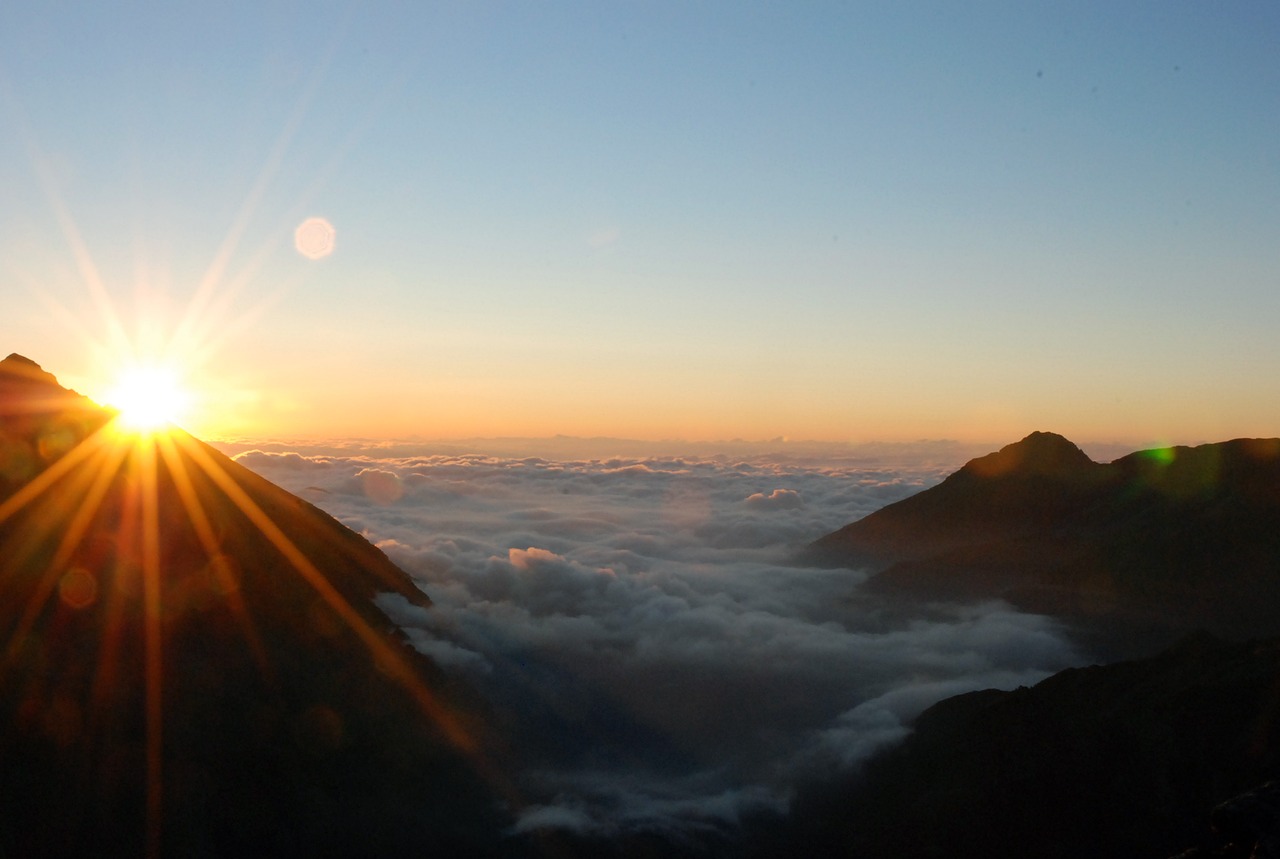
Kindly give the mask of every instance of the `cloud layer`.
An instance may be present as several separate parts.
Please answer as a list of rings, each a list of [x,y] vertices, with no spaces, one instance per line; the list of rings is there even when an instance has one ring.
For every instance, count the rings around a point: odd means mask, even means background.
[[[588,834],[730,832],[744,813],[784,810],[792,783],[851,766],[907,733],[904,723],[936,700],[969,689],[1029,684],[1077,659],[1060,630],[1045,618],[1017,613],[1003,604],[923,608],[906,615],[859,592],[860,572],[797,567],[787,561],[794,550],[822,534],[939,480],[951,467],[797,461],[779,457],[662,457],[571,460],[444,454],[384,458],[305,449],[240,452],[238,461],[319,505],[382,547],[433,599],[429,611],[388,596],[379,605],[419,649],[446,669],[466,674],[506,717],[518,785],[528,802],[518,828],[558,827]]]

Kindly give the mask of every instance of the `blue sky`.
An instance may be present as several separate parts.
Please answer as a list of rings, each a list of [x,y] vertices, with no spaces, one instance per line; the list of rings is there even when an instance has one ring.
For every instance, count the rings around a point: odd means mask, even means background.
[[[107,337],[109,304],[138,352],[178,359],[205,404],[191,428],[208,433],[408,435],[605,434],[643,437],[960,438],[1003,441],[1045,428],[1083,440],[1185,441],[1277,433],[1280,308],[1280,6],[1263,3],[560,4],[15,4],[0,11],[0,279],[7,306],[0,349],[22,352],[91,394],[105,384],[124,347]],[[293,251],[292,230],[308,215],[328,218],[337,232],[336,252],[314,262]]]

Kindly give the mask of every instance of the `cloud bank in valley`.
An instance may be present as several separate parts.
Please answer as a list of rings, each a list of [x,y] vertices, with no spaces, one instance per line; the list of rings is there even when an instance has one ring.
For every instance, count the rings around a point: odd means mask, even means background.
[[[969,689],[1030,684],[1077,658],[1053,622],[999,605],[938,607],[904,616],[858,592],[860,572],[794,567],[787,560],[796,549],[824,533],[937,481],[952,467],[800,462],[775,456],[732,458],[657,457],[572,460],[445,454],[382,458],[332,449],[241,452],[238,461],[319,505],[382,547],[433,599],[429,611],[388,596],[379,604],[418,649],[449,670],[463,673],[491,698],[510,735],[519,787],[528,801],[517,828],[559,827],[604,837],[630,831],[730,832],[743,814],[783,810],[795,782],[852,766],[879,747],[906,735],[904,723],[934,701]]]

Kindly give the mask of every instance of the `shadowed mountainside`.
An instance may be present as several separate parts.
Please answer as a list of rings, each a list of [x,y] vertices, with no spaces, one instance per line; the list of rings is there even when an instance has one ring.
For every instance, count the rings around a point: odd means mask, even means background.
[[[1251,840],[1280,832],[1280,817],[1275,808],[1251,809],[1245,825],[1215,806],[1280,774],[1280,639],[1231,645],[1200,633],[1154,658],[1063,671],[1029,689],[972,692],[942,701],[919,716],[913,735],[838,784],[814,785],[800,792],[785,833],[757,856],[807,855],[860,857],[1073,856],[1161,859],[1194,847],[1214,856],[1250,856]]]
[[[425,606],[428,599],[376,548],[315,507],[283,491],[181,431],[126,437],[110,423],[112,413],[63,388],[36,364],[15,354],[0,363],[0,755],[0,852],[4,855],[360,855],[428,849],[454,855],[488,853],[507,823],[479,750],[490,746],[478,702],[407,645],[371,600],[388,591]]]
[[[1016,856],[1167,857],[1192,847],[1202,856],[1264,856],[1280,835],[1275,785],[1259,786],[1280,776],[1280,640],[1273,637],[1280,628],[1280,440],[1245,440],[1137,453],[1100,465],[1059,435],[1036,433],[968,464],[937,486],[885,508],[814,543],[806,559],[874,570],[865,587],[876,593],[935,599],[1003,598],[1023,608],[1054,614],[1079,624],[1114,652],[1137,652],[1157,641],[1200,627],[1222,633],[1192,632],[1156,657],[1060,672],[1028,690],[974,692],[944,700],[921,714],[905,742],[883,751],[858,772],[800,789],[789,820],[758,844],[757,856],[805,855],[875,857]]]
[[[948,599],[1003,598],[1024,609],[1054,615],[1149,642],[1204,628],[1226,636],[1271,635],[1280,627],[1280,439],[1240,439],[1221,443],[1137,452],[1107,464],[1095,463],[1061,435],[1037,432],[992,454],[971,461],[940,484],[880,510],[814,542],[805,553],[806,561],[876,570],[866,587],[879,592]]]

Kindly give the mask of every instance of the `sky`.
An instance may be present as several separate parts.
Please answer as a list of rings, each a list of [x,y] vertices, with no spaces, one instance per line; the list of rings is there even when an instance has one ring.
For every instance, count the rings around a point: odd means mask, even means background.
[[[944,439],[1006,443],[1041,429],[1086,442],[1191,442],[1280,433],[1280,7],[1273,2],[997,3],[120,3],[3,4],[0,20],[0,352],[24,353],[79,391],[100,398],[124,362],[174,362],[195,397],[182,425],[202,436],[424,438],[573,435],[658,439],[804,439],[833,442]]]

